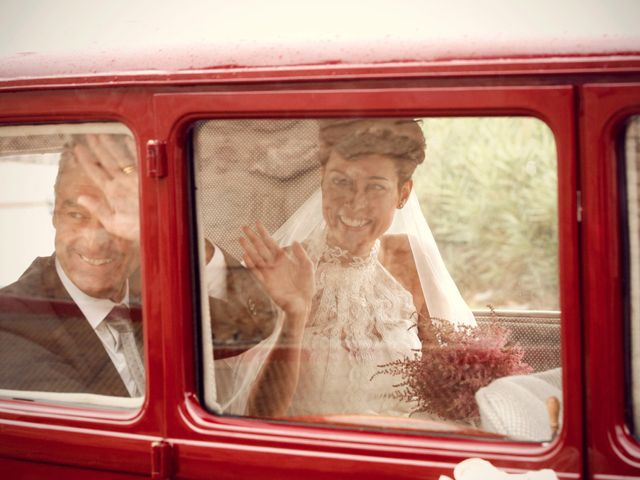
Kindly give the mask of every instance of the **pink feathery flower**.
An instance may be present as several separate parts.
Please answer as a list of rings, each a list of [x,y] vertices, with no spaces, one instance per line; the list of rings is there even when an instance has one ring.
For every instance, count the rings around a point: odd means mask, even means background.
[[[412,356],[383,365],[379,373],[398,376],[402,379],[392,396],[416,404],[415,412],[429,412],[447,420],[473,422],[479,415],[478,407],[475,401],[475,392],[498,378],[511,375],[531,373],[532,368],[523,361],[523,349],[518,345],[509,343],[511,331],[495,322],[474,327],[455,325],[449,322],[431,318],[429,331],[431,340],[423,343],[422,351]]]

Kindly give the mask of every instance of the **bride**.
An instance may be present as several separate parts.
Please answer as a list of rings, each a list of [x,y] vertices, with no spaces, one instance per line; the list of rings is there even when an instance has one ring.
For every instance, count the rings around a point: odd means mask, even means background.
[[[386,375],[376,375],[382,365],[413,354],[430,341],[425,327],[432,317],[456,323],[473,324],[474,320],[443,263],[412,188],[412,173],[424,159],[425,141],[420,127],[413,119],[329,119],[320,123],[321,188],[272,237],[259,222],[254,229],[244,227],[245,237],[241,239],[245,262],[277,304],[287,315],[275,345],[252,387],[245,413],[259,416],[351,414],[409,415],[412,406],[390,396],[398,380]]]

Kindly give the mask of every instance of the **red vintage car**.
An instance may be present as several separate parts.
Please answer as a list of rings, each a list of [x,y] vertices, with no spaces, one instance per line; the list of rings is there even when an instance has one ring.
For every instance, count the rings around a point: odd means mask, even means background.
[[[38,371],[43,385],[61,372],[50,367],[63,336],[57,328],[43,331],[29,368],[9,372],[17,383],[0,383],[0,468],[2,478],[131,479],[269,478],[288,479],[362,478],[437,479],[467,458],[478,457],[509,473],[552,468],[559,479],[640,479],[640,195],[640,3],[626,2],[496,2],[441,6],[435,2],[323,2],[307,5],[285,2],[199,2],[180,5],[113,2],[98,6],[76,2],[72,8],[8,1],[0,7],[0,221],[3,235],[1,288],[14,283],[35,256],[52,255],[61,264],[58,174],[61,153],[76,149],[81,136],[122,135],[132,138],[139,196],[139,271],[127,281],[127,299],[141,298],[145,395],[106,394],[79,386],[53,389],[15,386]],[[474,392],[480,413],[471,421],[457,421],[442,415],[375,415],[370,412],[319,411],[276,416],[250,414],[223,403],[214,352],[249,352],[274,326],[261,323],[242,339],[229,315],[232,333],[212,331],[207,297],[208,239],[239,259],[240,226],[260,221],[274,233],[314,190],[322,170],[316,160],[318,120],[357,118],[419,118],[428,144],[423,175],[419,166],[413,184],[448,269],[479,324],[499,324],[510,336],[510,347],[529,368],[527,375],[508,375],[505,396]],[[0,334],[13,321],[11,347],[23,351],[20,328],[40,314],[72,307],[42,306],[42,298],[22,297],[12,290],[0,300]],[[554,396],[560,403],[559,419],[549,418],[539,399]],[[303,362],[318,362],[318,351],[303,351]],[[537,401],[531,409],[518,402],[526,396]],[[112,261],[93,258],[90,269]]]

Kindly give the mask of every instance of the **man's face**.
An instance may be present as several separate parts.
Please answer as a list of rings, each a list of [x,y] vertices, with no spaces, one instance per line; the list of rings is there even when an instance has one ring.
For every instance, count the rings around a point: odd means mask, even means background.
[[[55,241],[55,249],[56,255],[65,273],[74,284],[87,295],[97,298],[107,298],[117,302],[122,300],[127,279],[137,265],[138,253],[136,243],[110,234],[95,216],[78,204],[78,197],[83,196],[91,197],[101,202],[108,208],[103,194],[93,182],[83,172],[79,165],[68,166],[61,174],[57,184],[53,224],[56,230]]]

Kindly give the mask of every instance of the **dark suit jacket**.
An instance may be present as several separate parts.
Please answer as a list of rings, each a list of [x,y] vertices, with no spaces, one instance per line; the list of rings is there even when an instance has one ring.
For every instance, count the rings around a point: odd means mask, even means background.
[[[38,257],[16,282],[0,290],[0,389],[89,393],[117,396],[128,396],[128,392],[100,340],[89,323],[67,293],[58,276],[53,257]],[[211,323],[216,358],[222,358],[240,353],[267,336],[273,328],[276,310],[269,298],[250,273],[227,254],[227,301],[210,299]],[[130,294],[132,318],[137,336],[141,344],[142,330],[139,297],[131,287]],[[140,283],[133,280],[130,285]]]
[[[16,282],[0,290],[0,388],[21,390],[90,393],[119,396],[129,396],[126,388],[100,340],[89,323],[64,288],[55,269],[54,257],[38,257]],[[141,322],[134,320],[134,326],[140,338]],[[139,303],[136,308],[135,301],[131,301],[132,312],[139,311]]]

